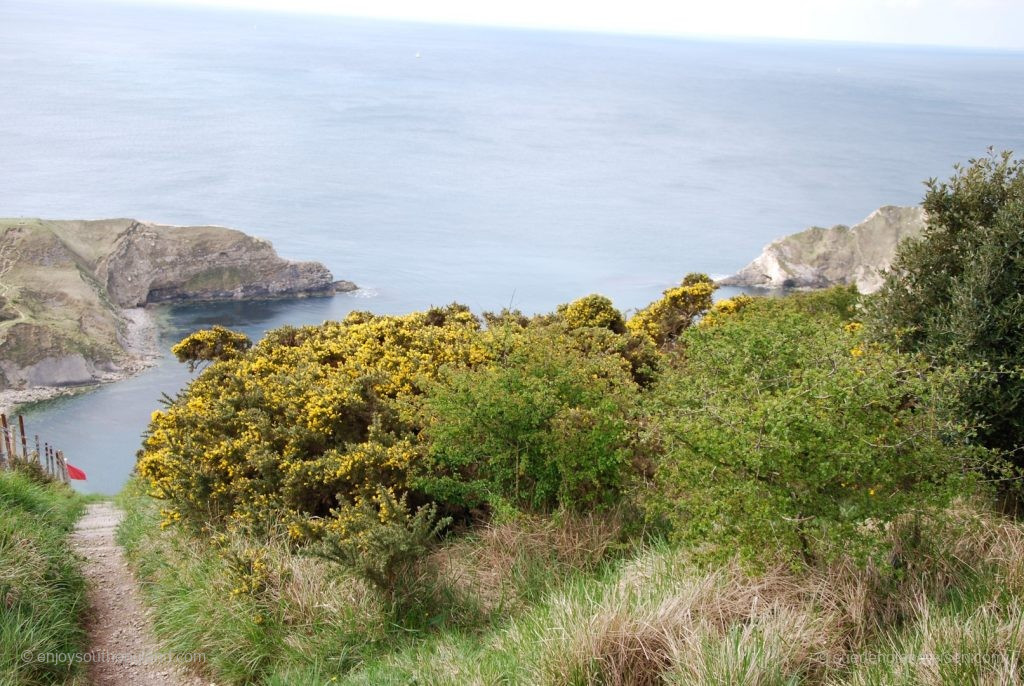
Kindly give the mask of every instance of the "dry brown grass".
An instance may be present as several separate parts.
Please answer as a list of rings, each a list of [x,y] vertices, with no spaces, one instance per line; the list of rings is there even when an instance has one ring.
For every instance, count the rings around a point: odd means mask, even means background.
[[[609,686],[645,686],[665,683],[692,684],[784,684],[794,677],[808,684],[843,683],[836,665],[849,665],[852,654],[880,644],[893,655],[913,649],[932,656],[950,652],[950,645],[1007,658],[987,670],[981,683],[1009,683],[1024,649],[1019,598],[1024,570],[1024,527],[963,505],[952,512],[946,522],[920,527],[908,519],[889,528],[888,534],[898,574],[888,565],[863,565],[846,558],[809,570],[795,571],[782,566],[752,576],[736,563],[698,576],[685,554],[660,552],[641,557],[622,572],[617,584],[586,599],[570,594],[554,604],[546,637],[554,643],[538,666],[537,680],[553,684],[601,684]],[[976,593],[979,588],[991,596],[961,622],[935,616],[934,608],[958,593]],[[935,684],[957,683],[948,670],[936,662],[907,660],[901,667],[906,683]],[[526,642],[540,639],[523,633],[517,639]]]
[[[708,673],[707,656],[710,649],[733,650],[734,671],[742,672],[743,683],[759,683],[756,672],[770,663],[773,671],[812,663],[820,656],[836,650],[833,633],[827,631],[830,614],[818,611],[819,589],[805,585],[797,576],[780,568],[756,577],[746,576],[737,564],[703,575],[692,575],[670,582],[656,571],[627,576],[585,616],[571,616],[564,626],[565,650],[553,655],[542,667],[545,683],[598,683],[613,686],[645,686],[665,683],[667,671],[680,683],[698,683]],[[752,654],[757,643],[768,646],[771,653],[743,668],[743,656]],[[729,636],[734,645],[718,645]],[[730,657],[726,651],[720,656],[728,663]]]
[[[687,551],[666,547],[643,551],[622,564],[608,564],[622,531],[617,521],[603,517],[527,518],[475,529],[441,546],[427,561],[437,588],[458,590],[437,598],[486,608],[486,615],[457,607],[417,638],[397,633],[395,619],[375,592],[325,562],[290,553],[285,540],[271,540],[265,553],[271,577],[259,595],[232,600],[245,613],[267,609],[277,628],[264,636],[246,617],[200,603],[211,618],[196,620],[195,608],[181,610],[181,634],[196,633],[209,653],[237,651],[229,668],[243,675],[250,664],[287,664],[308,672],[310,665],[328,665],[303,682],[289,672],[279,683],[323,683],[345,665],[358,669],[373,660],[366,677],[354,683],[493,684],[720,686],[727,683],[760,686],[951,686],[1024,684],[1024,526],[965,503],[951,511],[944,521],[918,525],[910,518],[887,528],[889,556],[876,564],[861,564],[842,554],[809,570],[778,565],[755,574],[736,563],[709,570],[697,566]],[[212,598],[228,594],[219,560],[210,561],[178,544],[176,572],[196,580]],[[974,670],[928,658],[960,654],[984,657],[989,661]],[[858,656],[887,655],[893,662],[884,666],[857,664]],[[239,550],[253,542],[241,535],[225,544]],[[250,643],[234,649],[242,630]]]
[[[440,548],[431,555],[426,563],[436,569],[441,582],[474,601],[483,613],[512,612],[520,609],[530,599],[568,576],[593,570],[606,558],[610,548],[621,538],[622,524],[616,516],[572,515],[564,514],[557,518],[537,516],[521,516],[512,521],[485,525],[470,534]]]

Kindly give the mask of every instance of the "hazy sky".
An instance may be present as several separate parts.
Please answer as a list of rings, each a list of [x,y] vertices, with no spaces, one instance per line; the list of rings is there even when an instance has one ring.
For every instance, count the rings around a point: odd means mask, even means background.
[[[129,0],[149,3],[205,5],[436,22],[694,36],[727,36],[945,45],[1024,49],[1024,0],[620,0],[613,2],[598,0]]]

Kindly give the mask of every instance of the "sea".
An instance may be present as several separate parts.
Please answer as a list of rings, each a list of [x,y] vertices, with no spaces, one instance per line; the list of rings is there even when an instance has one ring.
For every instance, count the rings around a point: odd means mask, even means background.
[[[797,42],[711,40],[450,26],[91,0],[1,0],[0,16],[0,216],[67,218],[131,217],[164,223],[226,225],[266,238],[287,258],[320,261],[362,289],[329,299],[196,305],[161,309],[163,361],[135,378],[34,407],[25,414],[30,432],[42,435],[89,475],[81,490],[113,494],[128,480],[150,413],[187,383],[190,374],[166,354],[172,342],[198,328],[220,323],[257,337],[277,326],[337,319],[354,309],[397,314],[458,300],[478,312],[510,306],[535,313],[592,292],[604,293],[626,310],[642,307],[691,270],[722,276],[740,269],[773,239],[811,225],[855,224],[881,205],[919,203],[926,179],[948,177],[957,163],[1000,149],[1024,150],[1024,52]]]

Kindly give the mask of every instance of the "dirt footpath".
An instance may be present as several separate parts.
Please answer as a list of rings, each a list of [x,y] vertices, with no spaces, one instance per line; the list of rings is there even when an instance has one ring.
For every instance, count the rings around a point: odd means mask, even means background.
[[[111,503],[96,503],[89,506],[71,538],[73,548],[86,559],[83,570],[88,586],[89,611],[86,620],[89,653],[82,657],[87,660],[90,682],[100,686],[206,686],[209,682],[188,674],[188,661],[200,661],[201,656],[167,656],[162,653],[153,633],[152,625],[142,602],[137,584],[114,537],[116,528],[124,513]]]

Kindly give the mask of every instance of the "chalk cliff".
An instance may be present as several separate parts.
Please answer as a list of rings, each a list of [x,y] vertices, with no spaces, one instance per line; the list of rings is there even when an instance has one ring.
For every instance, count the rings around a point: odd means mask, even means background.
[[[919,207],[883,206],[854,227],[839,225],[829,228],[813,227],[777,240],[766,246],[760,255],[736,274],[718,282],[723,285],[771,288],[820,288],[835,285],[856,284],[860,292],[869,293],[878,289],[882,282],[882,272],[889,267],[900,241],[907,237],[919,235],[923,231],[925,223],[923,210]]]

